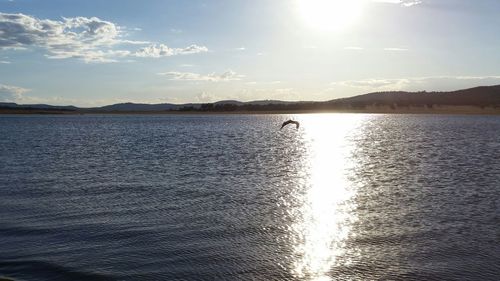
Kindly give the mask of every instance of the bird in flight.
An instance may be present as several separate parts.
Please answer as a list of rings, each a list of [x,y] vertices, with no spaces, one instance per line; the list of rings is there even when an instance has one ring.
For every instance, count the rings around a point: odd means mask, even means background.
[[[300,125],[301,124],[297,121],[292,120],[288,120],[284,122],[283,123],[280,129],[280,130],[284,127],[289,124],[294,124],[296,125],[296,129],[298,129]]]

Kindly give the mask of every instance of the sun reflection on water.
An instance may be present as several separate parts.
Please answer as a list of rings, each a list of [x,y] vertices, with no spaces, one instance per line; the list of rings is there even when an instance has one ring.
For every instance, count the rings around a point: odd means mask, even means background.
[[[350,232],[352,222],[356,219],[353,212],[356,189],[348,180],[349,170],[355,162],[350,157],[353,148],[353,143],[350,139],[361,119],[362,115],[338,114],[309,115],[297,116],[297,120],[300,121],[304,139],[307,144],[308,155],[303,164],[306,181],[298,199],[300,203],[294,213],[294,221],[290,229],[294,253],[293,274],[301,279],[316,280],[331,280],[328,274],[331,269],[339,263],[338,258],[343,255],[344,243]]]

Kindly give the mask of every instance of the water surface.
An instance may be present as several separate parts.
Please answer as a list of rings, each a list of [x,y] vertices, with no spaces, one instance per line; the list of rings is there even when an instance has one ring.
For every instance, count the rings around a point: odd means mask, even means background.
[[[441,280],[498,280],[500,273],[500,118],[492,116],[313,114],[289,116],[285,115],[101,116],[1,116],[0,122],[0,276],[21,280]],[[290,116],[302,123],[298,131],[291,126],[279,131],[280,124]]]

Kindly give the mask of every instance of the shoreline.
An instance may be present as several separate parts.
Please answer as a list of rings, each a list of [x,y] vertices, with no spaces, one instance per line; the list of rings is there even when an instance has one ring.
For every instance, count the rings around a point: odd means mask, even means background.
[[[362,109],[349,108],[343,109],[328,109],[288,110],[273,110],[251,111],[235,110],[237,111],[200,111],[196,110],[190,111],[180,111],[176,110],[170,111],[90,111],[80,110],[76,111],[56,110],[46,110],[38,109],[34,110],[24,109],[0,109],[0,116],[3,115],[262,115],[285,114],[317,114],[338,113],[381,114],[448,114],[452,115],[456,114],[471,115],[500,115],[500,107],[486,107],[482,108],[475,106],[435,106],[431,108],[427,107],[399,107],[395,108],[378,106],[380,107],[369,107]]]

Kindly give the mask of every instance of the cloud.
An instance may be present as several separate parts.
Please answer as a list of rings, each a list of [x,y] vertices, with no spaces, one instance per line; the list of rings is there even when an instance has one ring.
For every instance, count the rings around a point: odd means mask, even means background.
[[[129,40],[120,40],[120,43],[126,44],[137,45],[144,45],[151,44],[153,43],[149,41],[145,41]]]
[[[455,79],[462,80],[500,80],[500,76],[456,76]]]
[[[245,76],[239,75],[232,71],[229,70],[221,74],[212,73],[210,74],[202,74],[187,72],[179,72],[175,71],[162,73],[158,73],[158,75],[163,75],[169,77],[170,80],[185,81],[205,81],[216,82],[231,81],[240,80]]]
[[[401,4],[406,7],[410,7],[416,5],[422,4],[422,1],[416,0],[410,1],[412,0],[407,0],[409,1],[402,1],[402,3]]]
[[[277,88],[273,89],[265,88],[255,88],[254,87],[247,89],[242,89],[234,94],[233,98],[237,98],[237,99],[242,101],[261,100],[273,99],[280,100],[286,100],[290,101],[295,100],[300,100],[304,97],[300,93],[300,92],[293,88]]]
[[[0,60],[0,64],[10,64],[11,62],[10,61]]]
[[[170,48],[163,44],[153,44],[134,52],[129,50],[117,49],[117,45],[129,44],[133,45],[142,44],[151,44],[147,41],[122,40],[125,35],[125,28],[109,21],[102,20],[96,17],[86,17],[62,18],[62,20],[39,19],[28,15],[0,13],[0,49],[15,49],[38,48],[46,50],[46,57],[53,59],[61,59],[74,58],[89,62],[113,62],[120,58],[128,56],[145,57],[160,57],[174,55],[200,53],[208,50],[203,46],[193,45],[183,48]]]
[[[203,46],[193,45],[195,44],[189,46],[185,48],[171,48],[166,45],[162,44],[152,44],[152,45],[142,48],[133,54],[134,56],[139,57],[145,57],[156,58],[172,56],[178,55],[193,54],[197,53],[208,52],[208,48]]]
[[[195,96],[195,102],[204,103],[214,102],[219,100],[223,100],[225,98],[217,95],[215,95],[209,92],[203,91]]]
[[[400,5],[405,7],[409,7],[421,4],[424,2],[420,0],[372,0],[372,2],[385,3],[396,4],[400,4]]]
[[[352,80],[336,82],[333,82],[332,85],[338,85],[356,88],[367,89],[367,90],[376,89],[386,88],[397,89],[401,89],[405,85],[409,83],[409,79],[367,79],[363,80]]]
[[[391,47],[387,47],[389,48],[385,48],[382,50],[387,51],[402,52],[409,51],[409,49],[403,48]]]
[[[0,84],[0,101],[7,102],[14,102],[20,99],[22,99],[22,95],[30,90],[22,87],[8,85]]]
[[[0,13],[0,48],[16,48],[39,47],[46,49],[48,52],[47,57],[52,58],[69,58],[73,57],[82,59],[86,61],[93,61],[106,60],[107,52],[100,48],[109,48],[113,45],[118,43],[120,28],[111,22],[101,20],[95,17],[89,18],[83,17],[69,18],[65,18],[61,21],[55,21],[46,19],[42,20],[23,14],[12,14]]]
[[[341,86],[360,89],[367,91],[382,91],[405,90],[420,90],[424,89],[433,90],[447,90],[455,88],[457,89],[485,85],[491,85],[500,84],[500,76],[445,76],[423,77],[400,78],[396,79],[372,79],[354,80],[340,81],[331,83],[332,86]]]

